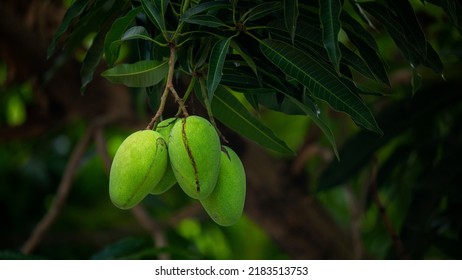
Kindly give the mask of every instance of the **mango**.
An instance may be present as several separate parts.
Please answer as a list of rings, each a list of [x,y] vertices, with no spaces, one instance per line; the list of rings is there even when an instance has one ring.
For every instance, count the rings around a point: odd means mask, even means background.
[[[150,194],[157,195],[161,194],[165,192],[175,185],[177,181],[174,174],[169,160],[168,159],[167,167],[165,172],[158,184],[154,186],[150,192]],[[174,123],[179,119],[175,118],[168,118],[159,123],[156,128],[156,131],[159,132],[164,139],[168,140],[169,135]],[[168,145],[167,148],[168,150]]]
[[[216,184],[219,172],[221,147],[219,137],[215,129],[209,121],[199,116],[188,116],[190,117],[179,119],[173,126],[168,139],[168,152],[171,165],[175,176],[179,185],[186,194],[192,198],[197,199],[204,199],[212,192]]]
[[[230,226],[236,223],[241,217],[243,212],[246,193],[246,180],[245,171],[242,163],[236,153],[230,147],[222,146],[220,169],[217,183],[212,193],[207,198],[200,200],[203,207],[211,218],[218,224],[222,226]]]
[[[164,173],[167,167],[167,161],[168,155],[166,142],[159,132],[148,130],[141,130],[133,133],[126,138],[119,147],[114,157],[111,167],[109,179],[109,193],[112,203],[119,208],[124,209],[129,209],[135,206],[139,203],[147,196],[154,186],[158,184]]]

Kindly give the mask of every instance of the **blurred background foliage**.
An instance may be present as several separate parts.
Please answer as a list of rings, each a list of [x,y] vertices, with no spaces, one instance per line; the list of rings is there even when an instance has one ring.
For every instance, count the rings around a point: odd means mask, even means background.
[[[462,259],[462,162],[462,99],[459,92],[462,87],[462,43],[461,30],[449,23],[447,15],[440,9],[428,3],[424,5],[419,1],[411,1],[428,39],[440,55],[445,67],[443,78],[425,69],[412,70],[386,34],[376,33],[379,48],[389,68],[391,87],[385,96],[366,96],[367,103],[371,104],[384,135],[380,136],[358,128],[343,115],[331,112],[330,123],[339,147],[340,161],[336,160],[326,139],[317,136],[315,146],[310,139],[319,132],[307,116],[289,116],[270,110],[260,112],[262,121],[294,150],[307,152],[302,168],[306,196],[318,200],[340,228],[351,237],[355,257],[379,259]],[[216,226],[177,186],[161,196],[149,196],[142,204],[153,219],[167,226],[163,229],[168,241],[167,247],[157,248],[148,232],[142,228],[129,212],[117,209],[110,202],[107,191],[108,179],[104,164],[94,144],[90,144],[78,168],[69,197],[58,218],[33,254],[25,255],[20,252],[20,248],[52,203],[73,149],[85,133],[87,120],[80,116],[73,116],[69,121],[52,123],[46,130],[31,137],[9,137],[14,128],[26,127],[35,117],[28,114],[40,101],[35,93],[36,81],[24,79],[11,80],[12,63],[2,55],[0,61],[0,123],[3,134],[0,139],[0,211],[2,218],[0,237],[0,258],[77,259],[152,259],[167,253],[172,259],[283,259],[292,258],[258,222],[245,215],[237,225],[227,228]],[[113,156],[123,139],[133,131],[133,127],[111,126],[104,131],[109,154]],[[143,92],[131,92],[130,97],[139,119],[148,118],[152,112],[146,104]],[[273,152],[265,151],[282,162],[292,160]],[[412,82],[421,83],[420,89],[413,94]],[[82,60],[77,50],[76,58]]]

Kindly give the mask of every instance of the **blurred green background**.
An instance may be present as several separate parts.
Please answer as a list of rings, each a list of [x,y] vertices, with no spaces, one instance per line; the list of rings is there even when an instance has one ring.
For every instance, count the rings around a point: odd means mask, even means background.
[[[23,1],[5,1],[1,8],[0,82],[0,210],[2,221],[0,228],[0,259],[151,259],[166,257],[174,259],[289,259],[296,258],[337,259],[354,258],[377,259],[462,259],[462,121],[462,43],[461,30],[448,23],[447,17],[440,9],[412,1],[428,39],[439,53],[445,66],[444,79],[423,68],[415,72],[404,61],[389,37],[381,32],[377,34],[379,48],[389,67],[391,86],[386,96],[368,96],[366,100],[372,107],[385,136],[380,136],[359,129],[344,115],[330,111],[330,122],[340,150],[340,161],[336,160],[328,142],[309,119],[303,116],[288,116],[269,110],[260,111],[261,119],[298,154],[295,158],[288,158],[260,148],[230,131],[223,130],[243,160],[248,176],[249,193],[243,218],[235,226],[224,228],[214,224],[196,202],[186,197],[177,186],[161,196],[150,196],[144,200],[142,209],[158,228],[149,230],[133,212],[119,210],[111,204],[108,195],[108,177],[103,158],[94,141],[90,141],[76,167],[69,194],[56,220],[31,252],[25,252],[23,246],[39,222],[51,207],[73,151],[89,129],[99,117],[126,110],[123,120],[103,125],[101,131],[109,156],[113,155],[124,138],[147,123],[154,111],[146,102],[145,93],[130,91],[97,78],[84,97],[78,91],[80,50],[73,54],[73,61],[48,80],[45,74],[61,61],[59,56],[46,61],[46,47],[69,2]],[[278,176],[282,184],[266,188],[264,176]],[[154,237],[156,233],[161,235],[164,244]]]

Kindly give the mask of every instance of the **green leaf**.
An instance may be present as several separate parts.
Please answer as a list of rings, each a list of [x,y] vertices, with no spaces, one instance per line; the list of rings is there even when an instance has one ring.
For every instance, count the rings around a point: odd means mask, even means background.
[[[64,47],[64,54],[70,55],[78,48],[82,46],[82,42],[90,35],[94,33],[98,33],[103,25],[106,18],[110,11],[110,7],[106,7],[101,1],[97,1],[91,8],[89,12],[79,19],[75,27],[70,34],[66,40]]]
[[[128,12],[125,16],[121,17],[114,21],[114,22],[107,34],[105,39],[104,46],[104,51],[107,63],[111,67],[117,59],[119,54],[119,47],[111,48],[111,44],[115,41],[120,39],[125,32],[128,27],[133,23],[135,17],[141,12],[142,8],[138,7]]]
[[[168,5],[169,0],[154,0],[153,2],[156,7],[158,11],[160,11],[162,16],[164,16],[166,12]]]
[[[358,51],[363,58],[367,66],[376,78],[378,80],[382,82],[387,85],[389,85],[389,81],[387,73],[383,62],[378,52],[371,48],[369,44],[365,43],[362,39],[356,36],[355,34],[347,32],[349,38],[352,43],[357,47]]]
[[[62,20],[60,25],[54,35],[51,42],[47,52],[47,59],[50,58],[53,54],[55,50],[57,42],[66,31],[67,31],[72,20],[80,16],[86,8],[89,2],[90,1],[84,0],[77,0],[72,4],[66,12]]]
[[[208,72],[207,77],[207,86],[208,98],[211,103],[214,93],[220,82],[221,78],[223,74],[223,67],[228,50],[231,38],[223,38],[216,42],[213,47],[211,51],[209,62]]]
[[[262,146],[283,154],[293,155],[293,151],[287,146],[287,144],[276,136],[271,129],[264,125],[261,121],[251,114],[239,100],[223,86],[218,86],[213,101],[211,102],[211,106],[214,117],[218,119],[222,123],[231,129]],[[201,88],[197,86],[195,87],[196,96],[203,101],[199,93]]]
[[[112,82],[117,83],[121,83],[127,86],[132,87],[147,87],[155,85],[163,80],[167,74],[168,70],[168,61],[163,61],[161,62],[153,60],[144,60],[131,64],[121,64],[107,70],[102,73],[102,76]]]
[[[165,20],[162,14],[162,11],[159,10],[158,7],[148,0],[140,0],[141,2],[142,7],[145,13],[154,25],[154,26],[165,35],[166,31]]]
[[[445,85],[446,91],[441,93],[441,84],[436,84],[430,87],[420,94],[415,95],[413,99],[405,99],[399,102],[393,104],[383,110],[378,117],[384,132],[382,137],[365,130],[360,131],[345,142],[340,150],[340,154],[341,162],[332,161],[324,171],[319,180],[318,191],[323,191],[340,185],[345,183],[356,175],[361,170],[367,166],[370,166],[371,158],[384,146],[408,131],[414,127],[423,126],[427,127],[429,120],[435,120],[435,117],[461,104],[461,100],[457,89],[458,83],[450,83]],[[415,147],[415,142],[409,144]]]
[[[387,85],[389,85],[389,81],[387,73],[383,61],[380,56],[377,44],[375,40],[369,32],[363,28],[363,26],[352,17],[352,16],[345,12],[342,12],[341,16],[342,26],[351,42],[358,48],[358,51],[363,58],[367,65],[370,70],[377,79]]]
[[[210,1],[208,2],[207,2],[192,6],[192,7],[185,11],[185,13],[181,16],[180,20],[183,20],[190,17],[201,13],[219,9],[230,8],[231,8],[229,1]]]
[[[81,82],[82,84],[80,90],[82,94],[85,91],[86,87],[93,79],[94,73],[96,69],[100,62],[104,49],[104,44],[105,32],[101,31],[95,37],[91,46],[87,52],[82,64],[81,73],[80,71],[81,77]]]
[[[321,21],[323,40],[324,46],[333,65],[336,72],[339,72],[341,53],[339,48],[338,37],[339,32],[341,27],[340,19],[340,14],[342,10],[342,3],[338,0],[319,0],[320,8],[320,23]]]
[[[436,73],[442,73],[443,68],[441,60],[432,47],[428,42],[422,40],[423,32],[420,28],[410,27],[413,26],[399,17],[398,14],[403,14],[407,16],[415,16],[409,14],[409,9],[397,10],[391,10],[387,7],[375,2],[360,2],[361,7],[363,8],[383,24],[387,28],[388,32],[404,55],[410,62],[412,67],[415,68],[421,64],[431,67]]]
[[[292,44],[294,43],[295,33],[297,25],[297,21],[299,14],[298,4],[298,0],[284,0],[284,18],[286,27],[289,33],[292,40]]]
[[[260,41],[260,47],[264,55],[274,64],[290,77],[292,77],[302,84],[310,91],[313,96],[326,101],[335,109],[349,114],[356,123],[361,126],[375,132],[382,133],[376,122],[370,110],[359,96],[353,92],[350,85],[346,83],[344,79],[335,74],[333,70],[326,68],[326,66],[303,52],[283,42],[269,39]]]
[[[281,9],[282,7],[280,2],[272,1],[268,2],[265,2],[256,6],[252,8],[244,14],[241,20],[244,22],[257,20],[267,15],[275,12]]]
[[[121,36],[120,41],[125,41],[129,40],[138,39],[149,41],[153,41],[153,40],[149,35],[145,27],[141,26],[134,26],[129,29]]]
[[[214,28],[219,27],[226,26],[221,20],[214,16],[210,15],[196,15],[186,18],[182,19],[182,21],[192,24],[195,24]]]
[[[230,43],[231,48],[237,52],[244,60],[251,69],[252,69],[256,76],[258,76],[257,67],[252,57],[245,52],[239,45],[238,43],[232,40]]]
[[[314,123],[318,126],[327,138],[330,143],[337,158],[338,159],[340,159],[336,143],[335,138],[331,130],[327,124],[321,117],[319,112],[316,112],[312,110],[313,109],[308,106],[307,106],[293,97],[289,95],[286,94],[286,97],[295,105],[300,109],[308,116],[309,116]]]

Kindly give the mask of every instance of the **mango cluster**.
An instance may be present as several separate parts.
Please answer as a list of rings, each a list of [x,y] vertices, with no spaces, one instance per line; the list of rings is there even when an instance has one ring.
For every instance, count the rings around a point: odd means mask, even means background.
[[[164,193],[176,184],[191,198],[199,200],[201,204],[210,217],[219,225],[228,226],[235,224],[241,216],[243,211],[246,191],[245,171],[239,157],[231,148],[221,145],[219,137],[215,129],[208,120],[198,116],[190,116],[186,118],[172,118],[164,120],[158,124],[155,131],[151,130],[137,131],[126,138],[117,151],[111,167],[109,182],[109,192],[110,198],[114,205],[122,209],[129,209],[137,205],[149,194],[156,195]]]

